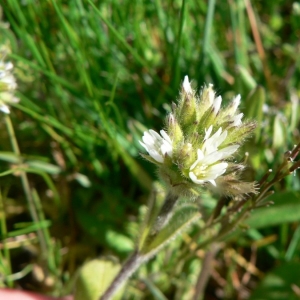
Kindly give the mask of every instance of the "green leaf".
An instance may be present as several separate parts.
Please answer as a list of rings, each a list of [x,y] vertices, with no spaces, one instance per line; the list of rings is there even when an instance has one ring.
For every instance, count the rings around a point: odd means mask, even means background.
[[[298,295],[293,291],[293,287],[298,290],[300,285],[300,262],[293,262],[284,264],[276,268],[265,277],[250,297],[249,300],[261,300],[265,299],[272,300],[283,300],[281,299],[295,300],[299,299],[299,295]]]
[[[141,250],[146,242],[154,225],[156,221],[161,208],[161,206],[163,199],[161,199],[160,195],[164,195],[164,193],[160,192],[159,191],[159,187],[157,184],[157,186],[152,192],[149,199],[147,213],[144,219],[144,220],[138,241],[138,249]]]
[[[75,173],[77,174],[74,174],[74,178],[77,179],[75,180],[81,184],[81,186],[88,188],[91,186],[91,182],[87,176],[83,174],[79,173]]]
[[[120,264],[108,259],[95,259],[86,263],[81,269],[75,282],[75,287],[74,300],[80,300],[84,299],[87,300],[96,300],[105,292],[109,285],[120,270],[121,266]],[[123,293],[122,288],[112,299],[116,300],[120,299]]]
[[[107,230],[105,237],[107,242],[112,248],[117,250],[119,252],[129,252],[133,250],[134,248],[134,244],[132,240],[126,236],[115,231],[111,230]]]
[[[193,222],[197,220],[200,216],[200,214],[197,207],[193,206],[185,206],[179,208],[173,215],[167,225],[160,230],[157,234],[149,238],[149,240],[145,242],[144,246],[141,250],[141,253],[151,256],[153,255],[178,235],[185,229]]]
[[[256,89],[254,88],[258,85],[257,84],[255,80],[248,70],[244,67],[242,65],[238,65],[237,67],[240,77],[246,86],[251,90]]]
[[[154,298],[154,299],[159,300],[167,300],[167,299],[156,285],[148,278],[143,278],[142,280],[145,284],[151,293]]]
[[[247,110],[245,110],[246,117],[250,119],[253,119],[257,121],[257,127],[255,133],[255,140],[258,141],[260,134],[262,123],[264,117],[263,112],[263,106],[266,100],[266,95],[265,90],[262,86],[257,86],[256,88],[252,90],[246,100],[246,104]]]
[[[56,165],[41,161],[27,161],[26,164],[30,167],[37,170],[48,173],[49,174],[56,175],[60,173],[61,172],[61,168],[57,166]]]
[[[288,127],[283,123],[282,118],[280,115],[276,115],[276,116],[274,120],[273,131],[273,147],[275,148],[279,148],[284,146],[286,142],[286,132],[285,128]]]
[[[48,220],[41,220],[43,221],[32,223],[22,223],[16,224],[18,228],[23,227],[20,229],[16,229],[18,230],[10,231],[8,234],[7,232],[7,237],[13,237],[21,235],[26,234],[37,231],[37,230],[47,228],[51,226],[52,224],[52,222]]]
[[[11,163],[16,163],[20,162],[20,157],[14,153],[12,152],[0,152],[0,160],[1,160]]]
[[[273,201],[274,205],[257,209],[252,212],[249,218],[245,222],[249,227],[254,228],[260,228],[277,225],[289,222],[295,222],[300,220],[300,192],[284,192],[280,193],[276,193],[268,198],[269,201]]]

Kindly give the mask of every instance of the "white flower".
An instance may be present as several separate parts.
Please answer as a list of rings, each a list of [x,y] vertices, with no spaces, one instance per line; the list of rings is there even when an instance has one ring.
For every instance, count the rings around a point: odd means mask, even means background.
[[[9,114],[10,112],[9,107],[7,105],[3,104],[2,105],[0,101],[0,111],[5,112],[3,113]]]
[[[16,88],[17,86],[14,76],[11,74],[12,68],[13,70],[13,65],[11,62],[5,63],[2,61],[0,61],[0,80],[1,84],[3,84],[7,90],[12,90]]]
[[[186,75],[184,78],[183,84],[183,88],[184,90],[187,94],[191,94],[193,93],[189,80],[188,76]]]
[[[165,155],[172,157],[172,142],[170,138],[167,133],[163,130],[160,131],[160,135],[156,132],[153,130],[148,130],[150,131],[145,131],[144,134],[142,138],[143,142],[139,141],[142,146],[146,149],[150,156],[160,163],[163,163]]]
[[[14,96],[14,90],[16,89],[17,85],[15,78],[11,72],[13,68],[13,64],[10,62],[6,63],[0,60],[0,111],[4,112],[4,113],[8,114],[10,113],[9,106],[10,103],[15,103],[20,102],[18,98]]]
[[[231,155],[239,148],[239,145],[234,145],[228,146],[222,149],[218,149],[227,137],[227,133],[226,129],[222,134],[222,128],[219,128],[217,132],[210,137],[213,128],[210,126],[205,132],[205,136],[203,142],[202,148],[197,150],[197,159],[190,168],[189,176],[192,181],[197,184],[202,184],[208,181],[216,187],[215,179],[226,172],[226,169],[229,163],[219,161],[229,157]]]

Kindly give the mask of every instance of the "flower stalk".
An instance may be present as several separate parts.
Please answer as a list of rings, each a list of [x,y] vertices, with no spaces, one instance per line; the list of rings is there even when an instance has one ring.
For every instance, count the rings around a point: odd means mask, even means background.
[[[9,50],[5,47],[1,47],[0,51],[0,110],[4,113],[4,117],[8,133],[13,151],[19,159],[18,163],[20,167],[22,164],[21,154],[15,133],[12,122],[10,116],[10,110],[9,105],[15,103],[19,102],[19,100],[14,94],[17,87],[16,79],[13,74],[13,64],[10,62],[5,62],[4,60]],[[35,222],[39,222],[39,219],[30,187],[28,178],[25,171],[21,170],[20,175],[21,181],[25,195],[27,201],[30,214],[32,218]],[[46,256],[47,250],[46,241],[41,229],[38,229],[37,232],[41,246],[42,251]]]
[[[119,290],[126,281],[140,266],[144,261],[145,258],[137,252],[134,252],[127,260],[122,267],[120,271],[108,288],[102,296],[100,296],[99,300],[107,300],[111,299],[114,294]]]

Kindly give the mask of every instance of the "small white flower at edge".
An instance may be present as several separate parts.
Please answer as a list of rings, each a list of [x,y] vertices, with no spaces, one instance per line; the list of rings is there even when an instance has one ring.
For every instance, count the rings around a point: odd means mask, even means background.
[[[3,104],[1,104],[0,107],[0,111],[5,112],[3,113],[9,114],[10,112],[9,107],[7,105]]]
[[[143,142],[139,141],[142,146],[146,149],[150,156],[158,162],[163,163],[166,153],[170,158],[172,155],[172,142],[170,138],[167,133],[163,130],[160,131],[160,135],[156,132],[153,130],[148,130],[150,131],[145,131],[144,134],[142,138]]]

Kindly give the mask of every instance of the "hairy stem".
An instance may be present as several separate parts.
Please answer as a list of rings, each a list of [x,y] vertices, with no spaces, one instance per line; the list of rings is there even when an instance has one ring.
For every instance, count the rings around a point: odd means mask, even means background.
[[[145,260],[145,256],[142,255],[137,252],[134,252],[127,260],[122,267],[120,271],[111,284],[104,294],[100,296],[99,300],[108,300],[112,298],[112,297],[127,280],[140,266]]]
[[[201,270],[197,279],[197,281],[193,297],[193,300],[198,300],[203,294],[211,273],[213,260],[219,249],[219,245],[216,243],[212,243],[210,250],[207,251],[203,260]]]
[[[149,253],[143,254],[136,250],[125,262],[120,271],[106,291],[98,300],[109,300],[139,267],[153,255]],[[153,236],[162,229],[169,220],[172,215],[173,209],[178,199],[178,196],[173,194],[170,191],[167,195],[154,223],[153,228],[151,235]]]
[[[173,194],[170,192],[169,192],[166,197],[163,205],[157,218],[157,220],[154,226],[154,232],[158,232],[169,220],[172,215],[172,210],[178,199],[178,196]]]

